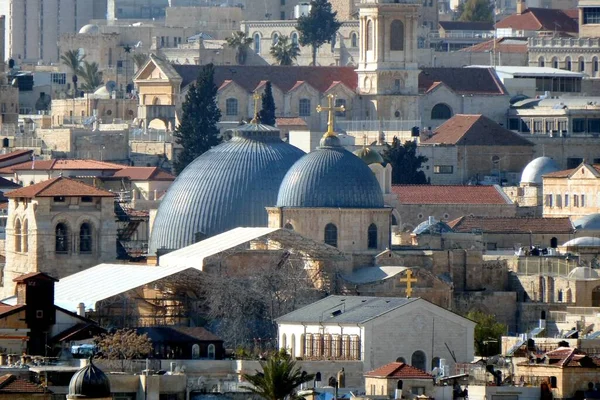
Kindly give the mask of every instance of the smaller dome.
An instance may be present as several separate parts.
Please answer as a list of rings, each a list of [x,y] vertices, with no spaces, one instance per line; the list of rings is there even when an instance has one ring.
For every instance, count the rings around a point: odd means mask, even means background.
[[[600,230],[600,213],[595,213],[597,214],[592,214],[581,217],[574,221],[573,224],[576,229],[583,230]]]
[[[92,24],[88,24],[84,26],[79,30],[80,35],[81,34],[98,34],[100,33],[100,29],[98,25]]]
[[[577,267],[570,271],[567,278],[571,280],[595,280],[600,279],[597,271],[589,267]]]
[[[564,243],[562,247],[600,247],[600,238],[592,237],[580,237],[575,239],[574,239],[567,241],[569,242]]]
[[[90,358],[89,364],[75,373],[70,380],[68,398],[87,398],[91,399],[98,398],[108,398],[112,397],[110,387],[110,381],[104,372],[93,364],[93,362]]]
[[[367,147],[362,148],[357,150],[352,153],[361,159],[368,165],[376,163],[383,164],[384,162],[383,158],[380,153]]]
[[[529,184],[542,185],[542,176],[552,172],[559,171],[560,167],[552,158],[543,156],[535,159],[528,164],[523,170],[521,180],[521,184],[525,183]]]
[[[416,235],[429,234],[435,234],[440,235],[438,234],[453,232],[453,229],[449,225],[442,221],[438,221],[431,217],[429,219],[421,223],[414,229],[412,233]]]

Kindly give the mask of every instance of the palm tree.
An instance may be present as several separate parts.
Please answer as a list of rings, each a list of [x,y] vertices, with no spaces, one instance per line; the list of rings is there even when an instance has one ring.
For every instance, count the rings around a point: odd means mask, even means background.
[[[270,54],[275,58],[280,65],[292,65],[296,60],[300,53],[300,49],[298,45],[290,40],[288,36],[280,36],[277,42],[272,46],[270,50]]]
[[[75,50],[68,50],[60,57],[63,64],[69,69],[72,74],[73,90],[73,98],[77,93],[77,84],[78,80],[77,76],[81,73],[81,64],[85,57],[85,56],[80,53],[79,49]]]
[[[232,34],[232,36],[227,38],[226,40],[229,47],[236,49],[236,61],[241,65],[245,64],[247,58],[247,54],[251,44],[253,43],[253,39],[248,37],[245,32],[237,31]]]
[[[281,400],[293,394],[298,386],[304,383],[312,380],[314,376],[303,371],[299,368],[288,353],[282,349],[281,351],[273,354],[265,361],[260,362],[263,372],[257,371],[254,375],[243,374],[244,379],[253,385],[252,387],[247,387],[249,390],[267,400]]]
[[[87,92],[91,92],[95,91],[98,87],[102,85],[102,74],[99,70],[99,65],[95,62],[89,63],[84,60],[84,64],[80,71],[80,74],[85,83],[82,85],[82,89]]]

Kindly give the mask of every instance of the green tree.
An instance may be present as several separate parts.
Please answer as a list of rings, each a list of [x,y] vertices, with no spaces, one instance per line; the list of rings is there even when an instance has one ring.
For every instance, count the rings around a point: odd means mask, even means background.
[[[475,348],[477,355],[486,357],[495,355],[500,353],[501,345],[501,336],[507,333],[507,327],[505,324],[497,322],[495,315],[491,314],[487,314],[479,311],[472,311],[466,314],[466,317],[476,322],[477,324],[474,332]]]
[[[279,36],[277,43],[272,46],[270,50],[270,54],[275,58],[280,65],[292,65],[296,60],[300,53],[300,49],[298,45],[290,40],[289,36]]]
[[[304,383],[312,380],[314,376],[303,371],[299,368],[288,353],[284,349],[273,354],[265,361],[261,361],[262,372],[257,370],[255,374],[244,374],[243,378],[253,385],[248,388],[249,390],[267,400],[282,400],[295,393],[297,387]]]
[[[272,92],[272,85],[270,81],[267,80],[264,93],[262,97],[262,105],[261,109],[259,113],[259,118],[261,123],[272,126],[275,126],[276,122],[275,112],[276,108]]]
[[[464,21],[479,22],[477,21],[486,22],[492,22],[494,9],[493,3],[488,0],[469,0],[459,5],[458,11],[460,14],[459,20]]]
[[[84,82],[81,87],[84,91],[88,92],[92,92],[96,90],[103,83],[102,78],[102,74],[99,70],[99,65],[95,62],[90,63],[85,60],[80,70],[80,75]]]
[[[153,349],[151,341],[147,334],[139,335],[133,330],[125,329],[121,329],[109,334],[103,334],[93,339],[98,348],[98,357],[110,360],[119,360],[121,365],[121,370],[124,371],[124,364],[126,360],[139,359],[145,358]]]
[[[392,164],[392,184],[424,184],[428,183],[425,174],[421,169],[423,163],[427,161],[427,157],[416,154],[417,146],[415,141],[406,141],[403,145],[397,137],[394,137],[392,144],[386,144],[385,148],[381,154],[386,163]]]
[[[226,38],[226,41],[229,47],[236,49],[236,59],[237,63],[241,65],[245,64],[247,57],[248,51],[250,47],[253,42],[253,39],[248,37],[246,33],[241,31],[237,31],[233,33],[231,37]]]
[[[80,53],[79,49],[75,50],[68,50],[60,57],[62,64],[66,66],[72,74],[73,90],[73,97],[75,97],[77,93],[77,84],[78,80],[77,76],[80,74],[81,68],[81,64],[86,56]]]
[[[184,102],[182,106],[182,118],[174,134],[176,140],[183,148],[174,164],[177,175],[197,157],[220,143],[221,139],[217,125],[221,117],[221,113],[216,102],[217,88],[214,82],[214,64],[207,64],[201,68],[196,82],[190,85]]]
[[[330,43],[342,24],[336,18],[337,12],[333,12],[331,4],[326,0],[312,0],[310,4],[311,8],[308,15],[302,16],[298,19],[297,28],[300,33],[299,41],[301,45],[305,46],[309,45],[312,46],[312,53],[313,65],[317,66],[316,59],[317,49],[325,43]]]

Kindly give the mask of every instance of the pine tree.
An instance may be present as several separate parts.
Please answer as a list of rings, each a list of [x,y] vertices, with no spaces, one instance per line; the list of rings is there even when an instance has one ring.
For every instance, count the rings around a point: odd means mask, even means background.
[[[416,153],[417,147],[416,143],[412,141],[406,141],[404,144],[395,136],[391,145],[387,144],[382,153],[385,162],[392,164],[392,184],[426,184],[427,180],[423,171],[421,171],[422,164],[427,161],[426,157]]]
[[[316,57],[317,49],[325,43],[330,43],[342,24],[336,18],[337,12],[333,12],[331,4],[326,0],[311,0],[311,7],[309,15],[301,16],[298,20],[297,28],[300,33],[299,41],[302,46],[312,45],[312,51],[313,65],[316,66]]]
[[[174,134],[177,143],[183,146],[182,150],[174,164],[175,170],[178,175],[189,164],[199,156],[220,143],[221,139],[217,125],[221,117],[221,113],[216,101],[217,87],[214,82],[214,64],[207,64],[201,68],[196,82],[190,85],[185,101],[182,106],[182,119]]]
[[[261,123],[266,125],[275,126],[276,122],[275,112],[276,108],[272,92],[272,85],[270,81],[267,81],[264,93],[262,97],[262,107],[259,113],[259,118]]]
[[[460,21],[469,21],[476,22],[481,21],[486,22],[490,22],[493,20],[494,4],[488,0],[468,0],[459,6]]]

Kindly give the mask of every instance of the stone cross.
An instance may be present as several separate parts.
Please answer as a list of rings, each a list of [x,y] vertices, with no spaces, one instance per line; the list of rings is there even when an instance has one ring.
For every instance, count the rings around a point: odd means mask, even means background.
[[[417,282],[417,278],[412,278],[412,270],[408,269],[406,273],[406,278],[402,278],[401,277],[400,282],[406,282],[406,295],[407,297],[411,297],[412,293],[412,283],[416,283]]]
[[[259,100],[263,97],[260,94],[256,93],[255,92],[253,96],[254,102],[254,116],[250,123],[254,124],[258,124],[259,122],[259,113],[258,104]]]
[[[328,101],[328,107],[320,106],[322,105],[317,105],[316,110],[317,112],[328,111],[328,127],[327,131],[324,136],[325,137],[331,136],[335,136],[334,129],[334,120],[336,111],[341,111],[341,112],[345,111],[345,107],[343,105],[338,107],[334,107],[334,100],[335,96],[332,94],[327,95]]]

